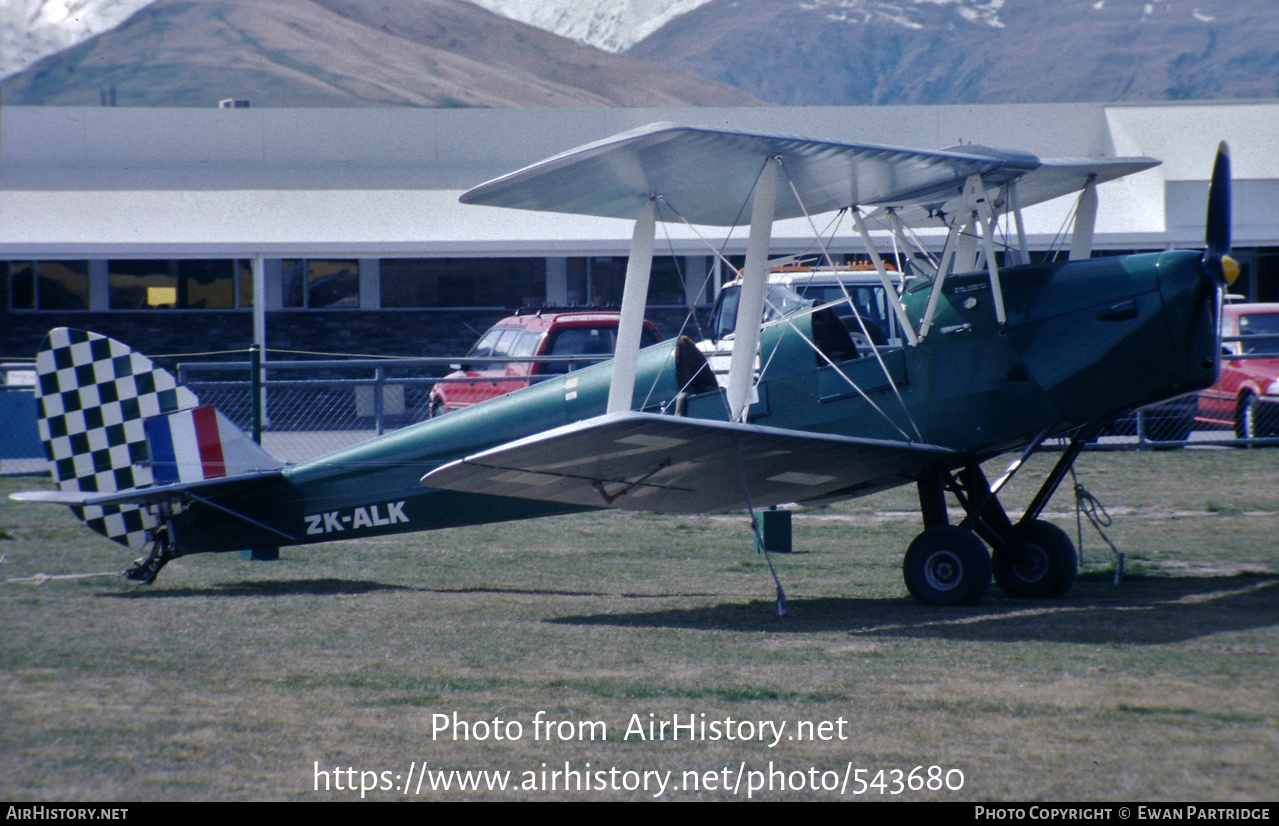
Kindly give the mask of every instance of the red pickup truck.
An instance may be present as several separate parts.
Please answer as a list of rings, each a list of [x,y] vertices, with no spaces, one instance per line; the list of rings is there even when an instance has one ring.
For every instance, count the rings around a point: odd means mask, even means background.
[[[538,356],[609,356],[614,352],[620,315],[616,312],[598,311],[594,312],[542,312],[505,318],[484,333],[468,354],[466,358],[502,358],[527,359]],[[527,360],[469,365],[465,364],[445,378],[476,380],[440,382],[432,388],[429,411],[432,417],[463,408],[530,385],[536,376],[560,374],[591,365],[598,359],[588,359],[579,361],[540,362]],[[658,343],[662,338],[651,322],[645,321],[641,339],[641,348]]]

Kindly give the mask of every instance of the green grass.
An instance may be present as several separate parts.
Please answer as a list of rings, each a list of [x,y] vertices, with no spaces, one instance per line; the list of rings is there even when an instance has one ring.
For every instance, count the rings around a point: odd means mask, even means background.
[[[542,765],[676,771],[796,770],[901,769],[935,765],[964,772],[960,791],[905,792],[906,799],[1273,800],[1279,791],[1279,548],[1279,455],[1272,451],[1197,450],[1136,454],[1085,454],[1079,477],[1116,517],[1107,532],[1125,554],[1128,579],[1115,586],[1110,549],[1093,533],[1085,533],[1085,568],[1067,599],[1011,601],[994,589],[978,608],[928,609],[907,598],[900,574],[901,553],[920,526],[911,489],[797,514],[794,554],[773,557],[790,601],[791,616],[778,618],[768,568],[753,554],[748,525],[738,516],[676,517],[602,513],[283,550],[280,562],[257,563],[222,554],[180,558],[149,589],[110,577],[29,584],[12,580],[36,574],[119,571],[131,554],[83,529],[64,508],[0,503],[0,703],[0,798],[52,800],[207,799],[349,799],[359,793],[315,791],[315,765],[404,774],[414,760],[441,769],[542,770]],[[847,739],[778,742],[622,740],[633,714],[645,721],[704,712],[706,720],[842,722]],[[465,721],[512,721],[525,727],[519,740],[459,741],[431,734],[435,714],[454,715]],[[645,791],[453,792],[421,798],[649,799]],[[538,711],[571,727],[602,720],[608,740],[532,740],[532,722]],[[1013,480],[1005,499],[1014,506],[1029,499],[1051,456]],[[1048,516],[1075,535],[1068,489],[1055,499]],[[767,799],[831,799],[831,791],[775,791],[756,794]],[[732,797],[717,791],[666,793],[676,799]],[[33,486],[32,480],[0,480],[1,493]]]

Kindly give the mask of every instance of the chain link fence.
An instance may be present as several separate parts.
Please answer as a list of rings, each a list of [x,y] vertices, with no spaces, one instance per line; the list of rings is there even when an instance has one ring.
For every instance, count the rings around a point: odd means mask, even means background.
[[[274,455],[291,462],[308,459],[429,418],[431,388],[438,382],[470,383],[475,379],[446,379],[446,374],[458,365],[459,359],[357,359],[305,361],[271,361],[266,364],[267,379],[263,384],[263,446]],[[1106,428],[1090,447],[1097,449],[1169,449],[1187,446],[1279,446],[1279,405],[1254,401],[1252,430],[1236,429],[1228,423],[1214,426],[1198,419],[1199,394],[1190,394],[1122,416]],[[249,361],[197,364],[185,363],[176,368],[181,381],[197,393],[202,403],[215,405],[247,432],[251,432]],[[467,359],[468,365],[480,366],[486,362],[510,363],[521,359]],[[506,379],[485,377],[484,381],[511,381],[516,389],[529,380],[521,377]]]
[[[265,361],[259,391],[262,402],[262,444],[268,452],[288,462],[308,460],[429,418],[431,389],[439,382],[471,383],[476,379],[448,378],[461,359],[431,358],[315,358]],[[1279,446],[1279,401],[1271,402],[1263,394],[1229,402],[1235,406],[1215,422],[1204,421],[1199,394],[1191,394],[1122,416],[1105,429],[1090,447],[1097,449],[1168,449],[1186,446]],[[0,473],[30,473],[45,470],[43,451],[36,436],[33,363],[0,364],[5,380],[0,386]],[[252,362],[247,358],[200,361],[188,356],[155,359],[197,394],[202,404],[215,406],[246,432],[253,433]],[[528,377],[485,377],[483,382],[511,382],[513,389],[526,385]],[[488,359],[466,358],[468,366],[533,360],[512,358]],[[559,360],[543,356],[535,360],[543,362]]]
[[[330,358],[305,360],[269,360],[262,365],[261,397],[261,435],[264,449],[289,463],[310,459],[427,419],[431,417],[431,391],[438,383],[481,384],[489,388],[504,387],[509,392],[539,379],[535,376],[485,376],[481,379],[449,376],[460,367],[460,358]],[[252,361],[216,362],[184,362],[175,368],[180,382],[196,393],[202,404],[215,406],[246,432],[254,431]],[[521,358],[511,356],[487,358],[467,356],[465,362],[469,370],[521,362],[581,362],[596,360],[588,356]]]
[[[448,369],[447,361],[439,359],[321,359],[313,360],[268,361],[261,370],[265,378],[260,384],[262,445],[270,453],[290,463],[313,458],[428,418],[430,390]],[[198,396],[202,404],[214,406],[246,432],[254,431],[252,362],[247,361],[186,362],[177,366],[178,379]]]

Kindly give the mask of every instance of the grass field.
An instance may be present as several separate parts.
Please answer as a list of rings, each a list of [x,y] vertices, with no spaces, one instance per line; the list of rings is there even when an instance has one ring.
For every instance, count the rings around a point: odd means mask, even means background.
[[[774,557],[793,615],[777,618],[771,579],[741,516],[679,517],[605,513],[289,549],[272,564],[211,555],[179,558],[148,588],[109,578],[14,583],[32,574],[119,570],[131,559],[125,550],[84,530],[64,508],[0,503],[0,689],[0,799],[70,800],[229,799],[352,799],[363,783],[388,786],[414,768],[509,771],[512,786],[569,764],[593,785],[640,784],[643,771],[671,772],[665,799],[742,797],[773,768],[773,788],[752,792],[762,799],[823,799],[851,766],[872,782],[861,799],[1016,800],[1275,800],[1279,786],[1279,453],[1267,450],[1194,450],[1159,453],[1088,453],[1078,463],[1082,480],[1116,518],[1108,533],[1126,555],[1128,578],[1115,586],[1111,552],[1086,525],[1084,572],[1066,599],[1013,602],[996,590],[977,608],[929,609],[908,599],[900,574],[901,552],[920,527],[911,488],[795,515],[795,554]],[[410,790],[410,799],[651,799],[661,775],[650,775],[650,788],[553,791]],[[721,733],[767,739],[624,739],[629,722],[670,719],[721,723]],[[917,766],[962,771],[962,788],[891,792]],[[470,740],[453,738],[452,715],[468,723],[503,721],[500,741],[477,725]],[[1048,515],[1075,535],[1069,490],[1061,491]],[[1013,484],[1010,506],[1027,500],[1048,459]],[[0,493],[32,487],[33,480],[5,479]],[[537,715],[564,724],[535,732]],[[373,790],[369,798],[404,797],[398,790]]]

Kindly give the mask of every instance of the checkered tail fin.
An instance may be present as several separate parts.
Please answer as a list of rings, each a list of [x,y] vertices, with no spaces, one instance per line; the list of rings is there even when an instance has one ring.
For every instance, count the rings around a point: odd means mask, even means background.
[[[48,334],[37,355],[39,416],[38,429],[56,482],[60,491],[112,493],[154,484],[145,420],[198,407],[196,395],[178,384],[173,375],[116,340],[86,331],[59,327]],[[112,506],[72,506],[73,512],[95,531],[131,547],[141,548],[145,543],[147,529],[155,526],[156,520],[145,508],[135,505]]]

